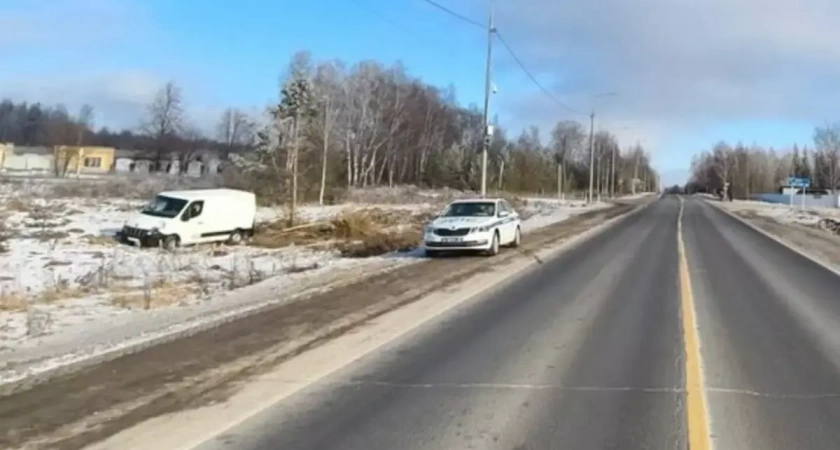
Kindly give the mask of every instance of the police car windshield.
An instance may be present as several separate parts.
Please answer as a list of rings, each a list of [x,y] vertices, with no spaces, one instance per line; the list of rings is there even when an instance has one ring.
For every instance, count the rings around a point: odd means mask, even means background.
[[[186,205],[187,201],[183,199],[180,199],[163,196],[158,196],[148,204],[141,212],[142,214],[159,217],[172,218],[176,217]]]
[[[474,217],[478,216],[483,217],[491,217],[495,215],[495,203],[491,202],[461,202],[451,204],[443,213],[443,217]]]

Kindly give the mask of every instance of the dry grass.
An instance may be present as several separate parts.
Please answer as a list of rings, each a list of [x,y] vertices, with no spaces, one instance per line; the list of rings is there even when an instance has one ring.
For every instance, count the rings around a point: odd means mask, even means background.
[[[42,230],[46,230],[60,227],[68,225],[71,221],[58,215],[63,212],[63,207],[56,205],[51,206],[35,206],[30,209],[23,222],[23,226],[27,228],[38,228]]]
[[[86,294],[85,290],[79,287],[63,283],[57,283],[37,295],[36,302],[43,303],[53,303],[62,300],[73,299],[82,297]]]
[[[7,222],[5,217],[0,217],[0,253],[5,253],[9,251],[9,246],[8,248],[9,241],[15,237],[15,233],[12,229],[8,227]]]
[[[290,264],[292,265],[285,267],[283,272],[291,274],[301,273],[317,269],[321,266],[317,262],[313,262],[313,263],[305,265],[299,265],[296,263]]]
[[[169,306],[180,303],[185,299],[201,291],[201,288],[197,284],[175,283],[167,281],[158,281],[147,288],[130,292],[116,294],[111,296],[110,300],[113,305],[123,308],[130,309],[150,309]]]
[[[4,204],[5,209],[9,211],[16,212],[28,212],[32,210],[35,206],[31,203],[25,201],[19,198],[15,197],[6,200]]]
[[[251,242],[255,246],[269,248],[280,248],[292,245],[305,246],[317,246],[321,244],[330,244],[329,247],[338,248],[343,251],[362,242],[386,242],[398,240],[397,236],[406,234],[419,235],[422,225],[428,218],[430,214],[407,214],[403,211],[394,211],[372,208],[349,212],[341,215],[332,220],[298,225],[290,228],[286,226],[286,221],[282,219],[259,228]],[[409,231],[393,231],[405,228]],[[393,243],[385,246],[397,245]]]
[[[124,174],[92,179],[77,179],[67,178],[54,180],[43,188],[46,192],[41,196],[56,198],[112,198],[149,199],[161,191],[166,190],[209,188],[221,187],[221,181],[220,177],[205,177],[199,178],[170,175],[134,175]]]
[[[343,257],[364,258],[382,255],[388,253],[409,251],[415,249],[421,240],[422,236],[420,231],[416,230],[406,230],[398,232],[382,232],[354,241],[344,243],[338,246]]]
[[[57,241],[64,239],[70,236],[69,232],[57,230],[48,230],[40,230],[26,235],[26,237],[37,240],[42,242]]]
[[[2,291],[0,294],[0,311],[6,311],[17,312],[25,310],[27,307],[27,298],[23,294],[15,292],[8,292]]]
[[[345,192],[341,200],[347,202],[365,204],[408,204],[431,203],[446,203],[456,198],[460,198],[466,196],[475,195],[475,193],[446,188],[434,191],[423,190],[415,186],[407,185],[405,186],[383,187],[356,189],[352,189]]]
[[[109,236],[88,234],[83,236],[82,235],[82,239],[89,244],[93,245],[110,246],[114,246],[119,243],[115,237]]]

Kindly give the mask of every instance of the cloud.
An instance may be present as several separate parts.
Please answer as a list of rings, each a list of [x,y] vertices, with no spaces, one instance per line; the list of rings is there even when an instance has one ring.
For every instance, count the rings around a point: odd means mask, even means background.
[[[568,0],[560,2],[537,0],[497,1],[498,30],[521,57],[559,99],[585,112],[594,107],[615,124],[628,123],[663,143],[685,132],[723,122],[766,120],[810,121],[817,123],[840,114],[840,35],[835,19],[840,16],[840,3],[836,0]],[[501,97],[500,105],[522,121],[551,121],[558,117],[587,119],[569,114],[531,87]],[[503,75],[519,71],[510,59],[500,54],[497,69]],[[618,91],[618,97],[601,99],[594,106],[590,95],[606,91]]]
[[[155,26],[146,4],[141,0],[0,0],[0,57],[11,63],[12,71],[0,71],[0,98],[9,98],[16,101],[40,102],[46,105],[64,104],[72,113],[86,103],[94,107],[96,125],[119,129],[138,127],[154,95],[170,77],[159,70],[143,69],[142,47],[155,46],[163,34]],[[218,117],[217,108],[203,107],[190,101],[188,92],[184,102],[189,106],[191,119],[202,129],[209,129],[209,123]],[[124,59],[128,54],[137,59],[138,64],[119,65],[116,61]]]

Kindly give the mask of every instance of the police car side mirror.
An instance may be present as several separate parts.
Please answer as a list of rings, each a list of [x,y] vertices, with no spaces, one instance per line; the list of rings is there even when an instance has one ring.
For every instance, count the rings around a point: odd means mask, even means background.
[[[510,213],[506,211],[500,211],[497,216],[502,218],[510,216]]]

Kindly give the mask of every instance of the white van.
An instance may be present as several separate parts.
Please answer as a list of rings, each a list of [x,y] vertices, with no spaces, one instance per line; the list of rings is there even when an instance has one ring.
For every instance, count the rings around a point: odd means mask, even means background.
[[[200,189],[193,190],[160,192],[144,209],[127,219],[120,233],[120,238],[124,241],[139,246],[162,246],[168,249],[173,249],[181,245],[226,241],[233,244],[239,244],[244,238],[252,235],[255,227],[256,201],[254,193],[231,189]]]

